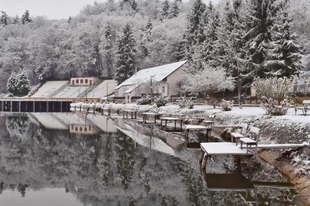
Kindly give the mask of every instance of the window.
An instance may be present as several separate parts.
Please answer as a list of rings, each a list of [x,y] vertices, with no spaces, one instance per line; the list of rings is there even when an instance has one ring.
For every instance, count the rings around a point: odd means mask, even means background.
[[[85,83],[88,83],[88,79],[85,79]]]
[[[90,80],[90,85],[92,85],[92,80]]]
[[[79,82],[78,78],[76,81],[77,85]]]
[[[162,86],[162,93],[165,94],[165,86]]]
[[[81,79],[81,85],[83,83],[83,79]]]

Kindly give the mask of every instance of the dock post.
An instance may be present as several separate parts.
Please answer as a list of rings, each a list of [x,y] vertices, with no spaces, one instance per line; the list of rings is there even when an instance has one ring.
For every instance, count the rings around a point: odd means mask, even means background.
[[[21,112],[21,101],[19,101],[19,112]]]
[[[239,157],[237,157],[237,173],[240,174],[241,174],[241,158]]]
[[[204,155],[202,164],[201,169],[204,170],[206,169],[207,160],[208,156],[206,152]]]
[[[46,112],[49,112],[49,103],[50,102],[46,101]]]
[[[3,106],[4,106],[3,102],[5,101],[1,101],[1,111],[4,111]]]
[[[203,158],[204,154],[204,152],[201,148],[201,153],[199,159],[199,163],[201,166]]]
[[[13,101],[10,101],[10,112],[12,112],[13,106]]]
[[[33,112],[35,112],[35,101],[33,101]]]

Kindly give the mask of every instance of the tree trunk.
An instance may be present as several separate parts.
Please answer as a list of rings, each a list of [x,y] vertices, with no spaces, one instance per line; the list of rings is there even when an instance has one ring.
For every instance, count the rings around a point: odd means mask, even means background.
[[[216,108],[215,100],[214,97],[213,93],[210,93],[209,95],[211,98],[213,105],[214,108]]]

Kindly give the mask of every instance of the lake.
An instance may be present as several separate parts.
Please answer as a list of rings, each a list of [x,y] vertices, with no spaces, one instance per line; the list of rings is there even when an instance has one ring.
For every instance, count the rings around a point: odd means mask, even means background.
[[[219,156],[208,162],[206,172],[201,173],[198,161],[199,151],[195,150],[187,150],[183,145],[182,135],[160,131],[157,126],[147,125],[123,119],[91,114],[87,115],[76,113],[40,113],[18,114],[1,113],[0,122],[0,205],[7,206],[15,206],[19,205],[28,206],[64,206],[141,205],[155,205],[166,206],[182,205],[186,206],[203,205],[279,205],[303,205],[302,199],[294,188],[285,177],[280,174],[274,167],[254,158],[252,170],[248,171],[244,159],[239,166],[236,158],[229,156]]]

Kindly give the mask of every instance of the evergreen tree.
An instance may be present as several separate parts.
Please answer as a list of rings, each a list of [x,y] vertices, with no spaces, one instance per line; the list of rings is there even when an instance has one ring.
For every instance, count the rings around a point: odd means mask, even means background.
[[[161,4],[163,4],[162,13],[162,17],[165,18],[163,19],[168,18],[170,9],[169,1],[167,0],[166,0]]]
[[[8,25],[8,14],[7,16],[6,12],[2,11],[2,14],[0,18],[0,25],[4,25],[4,26]]]
[[[21,22],[22,24],[26,24],[32,22],[32,18],[31,20],[29,12],[27,9],[23,15],[22,14]]]
[[[281,76],[291,77],[291,76],[299,73],[300,69],[303,68],[301,60],[302,56],[301,55],[301,48],[296,42],[296,36],[292,33],[291,28],[291,24],[292,20],[289,16],[288,11],[288,0],[282,0],[278,6],[280,9],[279,15],[277,17],[276,23],[277,23],[275,28],[272,34],[272,48],[268,52],[267,60],[265,66],[270,69],[271,76]]]
[[[104,38],[104,53],[106,61],[107,73],[107,77],[110,78],[113,76],[114,70],[114,57],[113,53],[114,43],[112,37],[112,27],[110,23],[109,22],[105,29]]]
[[[244,73],[244,78],[246,78],[247,82],[251,83],[254,77],[265,77],[266,73],[270,73],[270,68],[265,67],[265,62],[268,57],[266,57],[267,51],[271,46],[272,36],[271,32],[273,31],[275,23],[275,18],[279,9],[275,5],[275,0],[251,0],[249,6],[247,17],[248,20],[247,24],[248,30],[243,39],[245,42],[245,49],[247,53],[246,60],[246,64],[243,66],[249,69]]]
[[[149,19],[145,27],[142,31],[141,38],[141,49],[143,57],[145,57],[149,55],[148,44],[148,43],[152,41],[152,33],[153,25],[151,21],[151,19]]]
[[[24,95],[28,94],[28,93],[30,90],[30,82],[25,72],[25,71],[22,70],[16,75],[17,81],[18,79],[17,83],[16,88],[18,92],[19,95]]]
[[[210,2],[209,11],[209,18],[208,23],[205,28],[206,38],[203,45],[202,60],[207,63],[211,66],[220,66],[218,65],[217,64],[217,59],[219,55],[218,55],[216,47],[217,47],[218,39],[219,18],[219,16],[218,12],[214,9],[211,3]]]
[[[202,50],[200,45],[205,41],[206,37],[204,31],[204,13],[206,9],[206,5],[201,1],[203,0],[195,0],[195,1],[191,9],[191,11],[188,17],[187,28],[185,35],[185,45],[184,43],[186,56],[189,62],[190,67],[194,70],[200,69],[203,67],[200,65],[193,65],[196,61],[194,60],[194,56],[201,56],[194,53],[197,52],[201,52],[201,49]],[[198,58],[197,61],[199,61],[202,59]]]
[[[30,90],[30,82],[28,78],[23,70],[22,70],[17,73],[13,72],[8,80],[7,85],[7,87],[8,91],[14,95],[27,95]]]
[[[67,22],[68,22],[69,25],[71,23],[72,19],[72,17],[70,15]]]
[[[109,11],[112,12],[116,10],[115,5],[115,0],[108,0],[106,3],[106,5]]]
[[[232,9],[229,1],[227,1],[225,7],[217,32],[217,36],[218,40],[217,39],[216,46],[217,57],[215,60],[217,65],[226,68],[226,72],[231,72],[230,66],[232,65],[232,60],[233,56],[232,49],[232,40],[233,42],[232,36],[232,32],[234,28],[234,18]]]
[[[133,33],[130,25],[126,24],[123,30],[123,35],[119,38],[117,46],[117,50],[116,69],[115,80],[119,83],[120,83],[132,76],[136,68],[135,54],[136,52],[135,45],[136,47],[136,42],[133,36]]]
[[[179,9],[178,2],[179,1],[175,0],[173,4],[171,6],[169,13],[169,18],[173,18],[177,17],[179,13]]]
[[[7,89],[10,93],[15,94],[17,89],[16,90],[17,81],[18,81],[16,76],[18,75],[14,72],[12,72],[10,77],[9,78],[7,82]]]
[[[20,20],[18,15],[17,14],[13,21],[13,24],[20,24]]]

